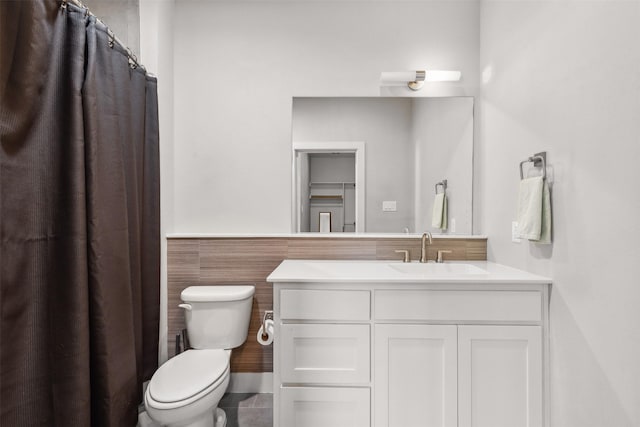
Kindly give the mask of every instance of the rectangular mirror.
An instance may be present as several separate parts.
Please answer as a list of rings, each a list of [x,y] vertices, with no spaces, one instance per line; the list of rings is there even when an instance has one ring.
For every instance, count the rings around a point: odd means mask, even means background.
[[[435,234],[472,234],[473,122],[473,97],[412,98],[358,97],[293,98],[292,127],[292,172],[293,232],[318,232],[320,212],[331,212],[331,232],[418,233],[429,231]],[[434,227],[433,209],[436,192],[442,192],[444,179],[446,183],[447,214],[446,229]]]

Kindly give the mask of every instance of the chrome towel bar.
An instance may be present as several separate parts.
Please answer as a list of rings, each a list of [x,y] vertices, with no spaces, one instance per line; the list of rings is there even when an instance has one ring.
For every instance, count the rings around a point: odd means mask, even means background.
[[[546,179],[546,152],[541,152],[535,154],[520,162],[519,167],[521,180],[524,179],[523,165],[526,163],[533,163],[535,167],[542,167],[542,175],[543,179]]]
[[[444,192],[446,192],[447,185],[447,181],[446,179],[442,180],[442,181],[435,184],[435,193],[438,194],[438,186],[442,186],[443,193]]]

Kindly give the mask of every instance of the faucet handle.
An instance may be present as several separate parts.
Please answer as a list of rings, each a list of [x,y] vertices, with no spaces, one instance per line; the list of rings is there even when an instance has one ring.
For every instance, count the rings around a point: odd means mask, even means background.
[[[443,263],[444,261],[444,259],[443,254],[447,253],[449,254],[453,252],[450,250],[438,250],[437,253],[436,263]]]
[[[403,262],[406,263],[411,262],[411,259],[409,250],[395,250],[395,253],[402,253],[403,255]]]

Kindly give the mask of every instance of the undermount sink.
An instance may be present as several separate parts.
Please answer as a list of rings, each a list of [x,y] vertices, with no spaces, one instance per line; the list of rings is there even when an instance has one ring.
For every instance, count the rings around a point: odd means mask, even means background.
[[[468,275],[487,274],[488,272],[474,265],[461,263],[419,263],[413,262],[411,263],[390,263],[389,266],[398,272],[411,275],[423,275],[428,276],[449,274],[450,275]]]

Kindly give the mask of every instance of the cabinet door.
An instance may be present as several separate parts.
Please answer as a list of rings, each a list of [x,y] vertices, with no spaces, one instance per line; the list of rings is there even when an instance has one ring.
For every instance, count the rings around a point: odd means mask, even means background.
[[[342,388],[283,387],[280,391],[281,400],[280,405],[280,420],[279,427],[370,427],[370,388]]]
[[[540,326],[460,326],[458,332],[459,348],[459,405],[460,427],[541,427],[543,422],[542,388],[542,332]]]
[[[457,334],[455,325],[388,325],[375,325],[375,384],[374,389],[375,427],[457,427]]]

